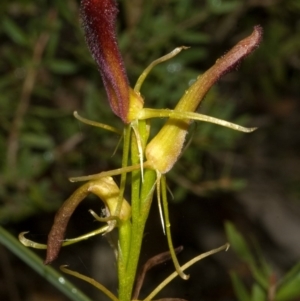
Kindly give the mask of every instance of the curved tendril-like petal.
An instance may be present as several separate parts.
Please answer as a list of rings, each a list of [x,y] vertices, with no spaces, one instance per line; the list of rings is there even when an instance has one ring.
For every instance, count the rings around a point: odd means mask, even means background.
[[[227,242],[226,244],[220,247],[199,255],[195,257],[186,263],[182,266],[181,267],[182,272],[197,262],[209,256],[224,250],[224,252],[228,250],[230,245]],[[143,301],[149,301],[153,300],[153,297],[159,293],[162,289],[176,277],[179,275],[176,270],[169,276],[152,291]]]
[[[143,119],[167,117],[174,119],[178,119],[180,120],[187,119],[191,120],[202,121],[219,125],[230,128],[234,130],[243,132],[248,133],[252,132],[258,128],[254,127],[248,128],[227,121],[210,116],[198,113],[173,110],[165,109],[150,109],[146,108],[141,110],[139,117],[141,119]]]
[[[136,277],[136,281],[132,296],[133,301],[134,300],[138,299],[139,294],[141,289],[147,272],[155,266],[156,266],[165,262],[171,259],[170,251],[167,251],[154,256],[147,260],[147,261],[142,267]],[[176,254],[180,253],[183,249],[183,246],[180,246],[175,249]],[[183,300],[181,299],[171,299],[167,299],[164,300]]]
[[[121,221],[119,217],[115,216],[101,217],[91,209],[90,208],[89,212],[97,221],[102,222],[106,222],[115,221],[119,222]]]
[[[141,138],[139,134],[138,127],[138,123],[137,121],[133,121],[131,124],[131,126],[135,135],[136,139],[137,146],[139,154],[138,152],[138,154],[140,163],[141,175],[142,183],[144,180],[144,174],[143,157],[143,153],[144,153],[142,145]]]
[[[67,239],[63,240],[62,247],[70,245],[92,237],[96,235],[103,234],[104,232],[104,234],[108,232],[109,227],[110,226],[106,225],[105,226],[75,238]],[[28,231],[26,232],[21,232],[18,237],[20,242],[25,246],[37,249],[47,249],[47,244],[38,243],[31,240],[25,237],[25,234],[29,233]]]
[[[97,221],[102,222],[106,222],[108,226],[107,229],[106,233],[111,232],[116,226],[119,222],[121,222],[120,218],[116,216],[110,216],[103,218],[96,214],[93,210],[89,210],[89,212]]]
[[[174,57],[182,51],[187,49],[190,47],[182,46],[174,49],[174,50],[167,54],[153,61],[142,73],[139,77],[134,88],[135,93],[136,92],[140,92],[141,87],[143,83],[147,76],[153,68],[157,65],[170,59]]]
[[[159,213],[163,230],[163,233],[166,234],[165,229],[165,224],[163,212],[161,202],[161,175],[157,170],[156,173],[157,177],[156,181],[157,199],[158,203]]]
[[[71,275],[77,278],[85,281],[96,287],[96,288],[100,290],[108,297],[113,301],[119,301],[119,300],[113,293],[100,283],[98,282],[94,279],[87,276],[81,274],[75,271],[68,269],[66,265],[62,266],[60,266],[61,271],[62,271],[67,274]]]
[[[93,180],[97,180],[97,179],[109,176],[114,176],[119,175],[123,173],[126,173],[131,172],[137,170],[141,168],[141,165],[139,164],[135,165],[120,168],[112,170],[106,171],[96,174],[86,176],[74,177],[69,178],[69,181],[72,182],[86,181]],[[143,163],[144,168],[145,168],[149,167],[146,161],[145,163]]]
[[[24,246],[33,248],[38,249],[47,249],[47,245],[45,244],[38,243],[28,239],[24,236],[30,232],[28,231],[24,231],[26,232],[21,232],[18,237],[19,240]]]
[[[255,50],[258,46],[262,37],[262,28],[259,26],[255,26],[252,34],[238,43],[227,53],[222,57],[216,61],[214,65],[202,75],[198,77],[196,81],[186,92],[180,100],[174,110],[174,117],[177,111],[183,112],[183,119],[170,118],[158,133],[148,144],[145,151],[145,155],[147,160],[153,169],[157,170],[163,174],[167,173],[173,166],[181,154],[187,132],[191,121],[188,116],[188,112],[192,113],[196,110],[204,96],[214,83],[223,75],[229,72],[241,62],[241,60]],[[212,122],[213,118],[209,120]],[[223,124],[227,126],[230,124]]]
[[[170,227],[171,227],[168,208],[167,197],[166,179],[165,175],[160,175],[161,183],[161,192],[163,205],[163,209],[165,218],[165,224],[167,239],[168,244],[170,253],[177,273],[182,279],[187,280],[189,279],[189,275],[185,274],[181,268],[177,259],[172,240]]]
[[[84,118],[83,117],[79,115],[77,111],[73,111],[75,112],[73,114],[76,119],[83,123],[87,124],[91,126],[97,127],[113,132],[121,136],[123,135],[122,131],[117,129],[117,128],[101,123]]]
[[[69,220],[79,203],[90,193],[97,195],[105,204],[108,209],[110,214],[114,214],[119,198],[119,188],[111,177],[105,177],[97,180],[88,182],[80,187],[65,201],[56,214],[53,225],[48,236],[47,247],[47,252],[45,264],[49,264],[57,257],[61,247]],[[124,198],[123,200],[119,218],[124,221],[131,217],[131,207]],[[112,231],[111,227],[108,227],[107,231]]]
[[[114,113],[121,118],[124,123],[128,123],[127,116],[129,108],[129,84],[122,57],[119,50],[116,38],[115,29],[116,16],[118,12],[117,6],[115,0],[81,0],[81,13],[86,40],[89,48],[101,74],[111,107]]]
[[[106,234],[107,233],[109,229],[109,225],[104,225],[104,226],[98,229],[82,235],[78,237],[74,238],[65,239],[62,245],[63,247],[68,245],[76,243],[80,241],[85,240],[92,237],[96,235],[102,234]]]

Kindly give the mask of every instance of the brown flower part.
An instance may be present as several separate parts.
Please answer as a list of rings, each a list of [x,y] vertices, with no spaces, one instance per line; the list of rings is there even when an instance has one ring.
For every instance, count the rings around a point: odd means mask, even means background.
[[[127,116],[129,108],[129,83],[122,58],[118,46],[115,33],[115,26],[116,16],[118,12],[117,6],[115,0],[81,0],[81,13],[86,40],[88,46],[101,74],[105,88],[107,93],[111,108],[115,114],[121,118],[124,123],[128,123]]]
[[[213,66],[200,76],[199,76],[194,84],[188,89],[180,100],[175,108],[175,111],[190,112],[194,112],[198,107],[201,101],[214,83],[220,79],[220,77],[229,72],[239,64],[244,58],[255,50],[260,44],[262,37],[262,30],[261,26],[255,26],[252,34],[239,42],[223,56],[217,60]],[[145,152],[147,160],[153,168],[163,174],[167,173],[173,166],[181,154],[188,128],[190,124],[190,120],[186,119],[182,120],[170,118],[159,132],[150,142],[147,146]]]
[[[184,95],[177,105],[175,110],[191,111],[195,111],[199,105],[200,102],[208,91],[221,77],[230,72],[238,66],[242,61],[246,57],[254,51],[259,45],[262,39],[263,30],[260,25],[256,25],[250,35],[239,42],[231,49],[224,55],[217,60],[214,65],[203,74],[199,76],[196,82],[192,85],[188,91],[187,95]],[[187,99],[193,98],[192,104],[188,101],[184,101],[185,97]]]
[[[71,216],[77,207],[84,198],[91,193],[95,194],[97,196],[103,201],[109,212],[110,216],[114,214],[119,198],[119,188],[111,177],[104,177],[98,180],[88,182],[77,189],[63,204],[55,215],[54,222],[48,236],[47,247],[47,254],[44,263],[49,264],[57,258],[63,242],[67,226]],[[129,219],[131,214],[131,208],[127,201],[123,199],[121,210],[118,218],[121,222]],[[106,231],[111,231],[112,229]]]
[[[155,266],[165,262],[172,259],[170,252],[171,251],[167,251],[159,254],[151,258],[143,265],[136,278],[136,281],[134,291],[132,295],[132,299],[134,300],[138,299],[139,295],[141,289],[147,272]],[[176,254],[180,253],[183,249],[183,246],[179,246],[174,250]],[[165,299],[160,299],[162,300],[169,301],[167,300],[173,301],[171,300],[177,301],[181,300],[182,301],[182,299],[176,299],[169,298]]]
[[[60,208],[56,214],[54,220],[52,227],[48,235],[46,260],[45,258],[44,264],[49,264],[54,261],[57,257],[61,248],[64,238],[67,226],[70,218],[75,210],[79,204],[89,193],[88,191],[75,191],[64,203]]]

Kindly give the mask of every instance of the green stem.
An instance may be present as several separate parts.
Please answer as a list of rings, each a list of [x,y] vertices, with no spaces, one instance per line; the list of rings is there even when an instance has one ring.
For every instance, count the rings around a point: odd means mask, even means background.
[[[155,188],[156,174],[154,170],[144,170],[144,181],[141,180],[141,171],[139,170],[132,172],[132,194],[131,198],[132,218],[131,235],[119,232],[120,234],[120,241],[128,239],[130,243],[127,265],[125,269],[119,275],[119,299],[122,301],[130,301],[133,289],[139,259],[145,226],[149,213],[152,201],[154,188]],[[131,163],[136,164],[140,162],[140,155],[136,137],[135,137],[134,133],[131,138]],[[143,150],[148,138],[148,130],[145,122],[139,122],[138,129]],[[127,237],[121,237],[123,235]]]
[[[153,197],[156,179],[156,175],[155,171],[151,170],[145,170],[144,181],[141,190],[140,204],[142,205],[139,214],[132,216],[132,228],[130,249],[127,268],[127,272],[125,276],[124,286],[125,284],[124,293],[120,291],[119,299],[123,301],[127,301],[131,300],[131,296],[134,284],[138,263],[140,254],[144,231],[145,226],[149,213]]]
[[[124,275],[126,275],[126,267],[129,256],[130,243],[131,231],[131,225],[129,220],[123,224],[119,224],[119,239],[120,247],[119,245],[120,250],[118,250],[118,270],[119,286],[120,288],[124,286]],[[126,126],[124,130],[123,156],[122,161],[122,168],[128,166],[128,160],[130,148],[131,130],[130,126]],[[118,203],[116,210],[116,214],[119,214],[122,204],[123,198],[126,182],[127,173],[121,173],[120,193]]]
[[[131,130],[129,126],[126,126],[124,130],[124,136],[123,151],[122,164],[122,168],[127,167],[128,165],[128,158],[129,156],[130,146]],[[127,173],[121,173],[120,190],[118,205],[115,212],[114,211],[114,215],[119,216],[121,210],[124,192],[125,190],[126,181]]]

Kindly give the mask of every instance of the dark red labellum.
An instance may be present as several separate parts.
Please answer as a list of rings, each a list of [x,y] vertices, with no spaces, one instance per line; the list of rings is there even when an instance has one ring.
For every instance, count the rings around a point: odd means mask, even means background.
[[[121,118],[123,122],[128,123],[127,118],[129,107],[129,83],[122,58],[118,46],[116,38],[115,29],[116,18],[118,11],[115,0],[81,0],[81,13],[87,44],[102,76],[111,107],[114,113]]]

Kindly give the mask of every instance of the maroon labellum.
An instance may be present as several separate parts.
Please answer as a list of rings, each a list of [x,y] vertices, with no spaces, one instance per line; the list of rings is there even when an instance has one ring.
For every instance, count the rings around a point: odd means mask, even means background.
[[[116,38],[115,29],[116,18],[118,11],[115,0],[81,0],[81,13],[86,40],[88,46],[101,74],[111,107],[114,113],[121,118],[124,123],[128,123],[127,116],[129,108],[129,83],[122,58],[118,46]]]

